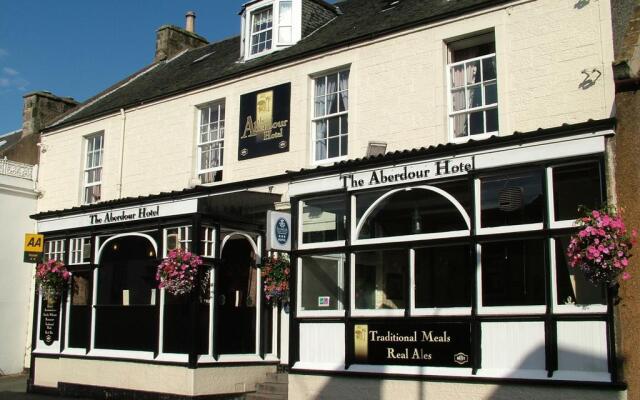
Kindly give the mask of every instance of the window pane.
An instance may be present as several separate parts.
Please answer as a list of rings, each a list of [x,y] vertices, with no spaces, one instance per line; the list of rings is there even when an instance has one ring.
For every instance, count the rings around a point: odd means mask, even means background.
[[[302,257],[301,282],[301,289],[302,297],[300,301],[302,310],[339,310],[343,309],[342,305],[344,292],[341,286],[343,269],[345,257],[343,254],[330,254],[332,255],[310,256]]]
[[[315,125],[316,127],[316,139],[325,139],[327,136],[327,120],[320,120],[322,121],[317,121]]]
[[[489,243],[482,245],[482,306],[545,305],[544,262],[545,253],[543,240],[537,239],[529,240]]]
[[[542,187],[542,171],[527,171],[518,174],[514,174],[502,177],[483,178],[481,184],[481,227],[491,227],[542,222],[543,211],[545,202]]]
[[[327,141],[325,140],[315,141],[315,152],[316,160],[322,160],[327,158]]]
[[[348,115],[342,115],[340,118],[340,133],[343,134],[343,135],[348,133]]]
[[[335,93],[327,96],[327,113],[330,114],[334,114],[334,113],[338,112],[337,103],[338,95]]]
[[[481,85],[473,85],[475,86],[471,86],[468,88],[469,98],[469,105],[468,103],[469,108],[479,107],[482,106],[482,92]]]
[[[290,43],[292,34],[291,33],[291,27],[280,27],[278,30],[279,37],[279,41],[282,43]]]
[[[465,89],[463,88],[461,89],[454,90],[451,92],[452,100],[452,107],[453,111],[458,111],[466,109],[466,100]]]
[[[406,303],[405,294],[405,288],[407,279],[408,259],[408,252],[404,250],[386,250],[382,251],[362,252],[356,254],[355,279],[355,308],[360,309],[403,309]]]
[[[419,188],[400,191],[389,196],[376,205],[362,225],[358,238],[364,239],[427,233],[434,233],[469,229],[466,222],[460,212],[451,201],[442,195],[431,190]],[[370,208],[371,204],[386,192],[380,191],[357,196],[358,215],[362,216],[366,209]],[[468,192],[468,187],[464,184],[457,187],[451,186],[451,189],[463,192]]]
[[[345,135],[344,135],[340,137],[341,142],[340,155],[342,156],[348,154],[348,137]]]
[[[468,245],[458,246],[423,248],[415,250],[415,308],[456,307],[466,307],[471,306],[471,288],[472,264],[470,254],[470,249]]]
[[[279,24],[282,25],[291,25],[292,21],[292,2],[290,1],[280,1],[279,16]]]
[[[460,114],[452,117],[452,121],[453,127],[454,137],[458,138],[461,137],[466,137],[468,134],[467,118],[468,114]]]
[[[470,113],[469,120],[470,118],[470,133],[471,135],[484,133],[484,112],[482,111]]]
[[[451,68],[451,86],[454,88],[464,86],[465,78],[464,69],[464,65],[458,65]]]
[[[338,137],[333,137],[329,139],[328,152],[328,157],[330,158],[334,158],[339,156],[339,142],[340,138]]]
[[[600,169],[598,163],[586,163],[573,165],[554,167],[553,171],[554,211],[556,220],[575,220],[579,217],[578,207],[582,205],[590,209],[594,209],[600,207],[602,200],[602,196],[600,176]]]
[[[327,120],[328,126],[328,136],[331,137],[339,135],[340,131],[339,128],[339,119],[338,117],[334,117]]]
[[[499,130],[498,113],[498,109],[490,109],[492,110],[488,110],[485,112],[486,120],[486,126],[487,132],[496,132]]]
[[[74,348],[87,348],[89,345],[91,306],[92,300],[91,296],[92,290],[92,281],[93,273],[90,271],[78,271],[73,273],[72,278],[72,287],[69,320],[69,331],[68,333],[69,347]]]
[[[340,240],[344,240],[345,236],[344,232],[345,226],[345,200],[344,196],[332,196],[316,199],[311,199],[307,200],[302,203],[302,225],[303,243],[311,243]]]
[[[477,83],[481,82],[480,63],[480,61],[475,61],[465,64],[466,66],[467,84],[470,84]]]
[[[568,304],[582,305],[595,304],[606,304],[606,297],[604,287],[598,287],[589,282],[579,268],[570,267],[566,253],[569,243],[569,237],[561,237],[555,239],[556,253],[556,269],[557,291],[557,305]]]
[[[496,60],[494,55],[493,57],[487,58],[482,60],[483,76],[483,80],[485,81],[489,80],[496,79]]]
[[[485,85],[485,105],[489,105],[497,103],[497,84],[495,83],[491,83],[493,84],[489,84]]]

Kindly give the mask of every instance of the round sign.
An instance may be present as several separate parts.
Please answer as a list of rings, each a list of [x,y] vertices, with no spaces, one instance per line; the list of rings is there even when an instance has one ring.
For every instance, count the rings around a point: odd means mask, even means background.
[[[281,217],[276,221],[275,228],[275,235],[277,242],[283,245],[287,243],[289,235],[289,227],[286,219]]]

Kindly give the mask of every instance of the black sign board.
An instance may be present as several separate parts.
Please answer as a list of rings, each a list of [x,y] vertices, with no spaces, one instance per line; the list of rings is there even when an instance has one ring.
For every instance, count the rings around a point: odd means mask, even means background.
[[[471,330],[471,323],[458,322],[389,321],[382,322],[370,322],[354,323],[351,334],[353,339],[352,363],[366,364],[431,366],[471,368],[472,359]]]
[[[289,151],[290,100],[291,92],[291,83],[281,85],[242,95],[240,99],[240,113],[238,159],[243,160]]]
[[[60,306],[59,296],[55,296],[55,300],[48,301],[43,298],[41,305],[40,334],[40,339],[47,345],[51,345],[58,340],[59,327],[60,313],[59,314]]]

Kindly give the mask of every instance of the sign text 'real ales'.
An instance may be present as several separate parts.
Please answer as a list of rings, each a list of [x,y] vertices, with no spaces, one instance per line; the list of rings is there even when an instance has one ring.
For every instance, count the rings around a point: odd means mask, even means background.
[[[406,183],[416,182],[454,176],[465,175],[474,169],[473,157],[463,157],[461,158],[456,158],[424,162],[412,164],[382,168],[349,174],[344,174],[340,177],[346,190],[357,190]]]

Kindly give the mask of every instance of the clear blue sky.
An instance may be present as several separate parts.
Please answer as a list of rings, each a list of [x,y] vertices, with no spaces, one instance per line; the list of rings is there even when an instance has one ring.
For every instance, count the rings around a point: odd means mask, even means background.
[[[35,91],[46,90],[60,96],[72,97],[79,101],[83,101],[151,62],[154,55],[156,28],[166,24],[172,24],[184,27],[184,15],[189,9],[196,12],[196,33],[205,37],[211,42],[239,34],[240,24],[238,13],[244,0],[58,0],[0,0],[0,135],[21,128],[23,94]]]

